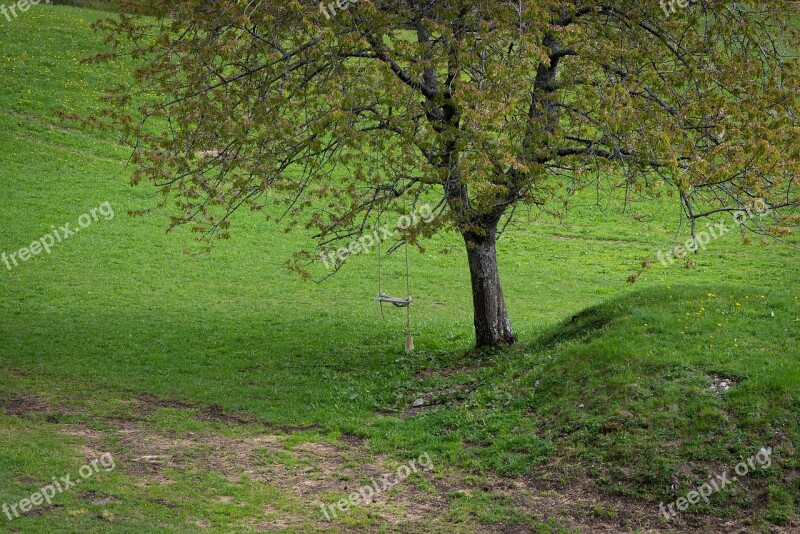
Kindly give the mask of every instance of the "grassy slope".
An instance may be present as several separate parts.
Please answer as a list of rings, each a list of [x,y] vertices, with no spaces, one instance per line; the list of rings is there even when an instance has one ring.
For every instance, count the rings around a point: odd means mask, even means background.
[[[743,246],[733,234],[714,242],[692,270],[656,265],[633,287],[624,282],[643,259],[671,241],[676,213],[669,205],[636,205],[635,211],[654,215],[646,224],[634,223],[629,216],[585,207],[572,211],[564,228],[549,221],[535,221],[501,241],[501,267],[510,310],[523,344],[513,351],[464,357],[472,338],[466,261],[455,237],[445,236],[430,245],[431,252],[451,246],[453,253],[413,256],[414,324],[418,351],[409,357],[402,353],[403,317],[392,312],[384,323],[369,299],[374,295],[374,257],[358,257],[343,274],[322,286],[302,282],[278,266],[305,238],[300,234],[285,235],[252,213],[239,216],[233,238],[208,255],[186,255],[193,247],[187,233],[164,234],[165,217],[129,218],[126,211],[151,205],[147,191],[126,187],[125,153],[108,137],[61,127],[54,114],[59,110],[92,113],[98,90],[119,74],[77,62],[100,46],[87,27],[95,12],[40,5],[11,23],[0,23],[0,185],[4,191],[0,251],[12,252],[107,200],[118,215],[112,221],[96,223],[54,250],[12,271],[0,271],[0,377],[7,383],[9,368],[33,374],[25,387],[68,399],[71,391],[113,397],[116,390],[146,392],[245,411],[273,424],[317,424],[370,437],[374,448],[408,455],[427,450],[452,463],[516,473],[530,472],[541,461],[557,458],[580,468],[611,490],[665,500],[672,474],[687,464],[699,474],[736,463],[768,442],[776,446],[776,468],[762,482],[770,487],[765,515],[780,523],[796,514],[799,482],[780,482],[798,468],[793,453],[797,444],[800,316],[798,251],[782,246]],[[66,472],[70,448],[34,428],[3,420],[0,481],[35,465],[43,474]],[[740,385],[721,398],[708,391],[711,373],[735,377]],[[411,419],[391,415],[427,393],[437,404]],[[0,502],[25,493],[31,484],[0,484]],[[747,494],[714,501],[718,513],[732,513],[731,504],[746,504]],[[41,448],[53,452],[53,461],[43,463],[23,436],[42,441]],[[401,287],[401,264],[389,261],[389,282]],[[596,304],[601,306],[560,325],[560,321]]]

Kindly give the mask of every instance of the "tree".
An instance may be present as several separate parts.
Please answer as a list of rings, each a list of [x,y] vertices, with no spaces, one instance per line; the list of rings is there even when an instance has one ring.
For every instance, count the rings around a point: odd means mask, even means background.
[[[405,229],[400,239],[422,248],[424,239],[445,228],[455,228],[464,239],[471,276],[477,346],[490,346],[515,342],[502,291],[496,255],[497,236],[519,210],[552,210],[589,185],[625,198],[671,194],[680,203],[694,230],[697,219],[763,204],[770,208],[768,223],[749,225],[755,231],[782,235],[798,223],[798,63],[790,47],[797,42],[797,3],[754,0],[744,3],[711,0],[586,2],[575,0],[345,0],[319,4],[301,0],[190,0],[176,2],[126,2],[127,9],[156,15],[148,20],[124,15],[100,23],[115,51],[104,58],[131,54],[138,65],[134,86],[109,90],[107,117],[133,148],[134,182],[150,181],[164,192],[163,207],[177,202],[171,225],[189,224],[205,238],[227,238],[231,214],[240,207],[284,206],[280,218],[313,230],[320,250],[300,252],[292,265],[306,275],[317,256],[370,231],[378,218],[431,203],[437,218]]]

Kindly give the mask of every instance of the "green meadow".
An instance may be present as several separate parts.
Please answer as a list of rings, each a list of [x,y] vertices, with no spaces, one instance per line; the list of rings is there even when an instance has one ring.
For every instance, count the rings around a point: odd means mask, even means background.
[[[168,214],[160,210],[133,217],[157,202],[154,190],[129,185],[128,151],[110,135],[62,118],[63,114],[94,115],[102,88],[127,80],[132,66],[84,64],[81,59],[104,49],[89,24],[107,13],[71,7],[39,5],[10,22],[0,19],[0,253],[13,254],[42,237],[108,201],[114,218],[99,217],[76,234],[11,269],[0,263],[0,505],[16,503],[102,454],[114,456],[114,471],[102,471],[18,518],[0,514],[0,532],[230,532],[234,531],[589,532],[602,527],[621,532],[721,531],[730,526],[755,532],[797,529],[800,494],[800,240],[744,240],[738,229],[710,242],[689,269],[682,260],[666,267],[656,260],[631,284],[643,261],[688,239],[674,198],[598,205],[595,191],[580,196],[561,220],[535,212],[520,215],[499,243],[501,278],[519,345],[505,350],[472,352],[471,290],[465,253],[457,234],[438,236],[411,254],[412,327],[417,350],[404,353],[405,312],[377,307],[376,254],[355,255],[337,275],[319,284],[302,279],[283,264],[310,240],[300,229],[287,232],[258,213],[240,212],[234,218],[231,237],[205,254],[188,231],[167,232]],[[359,505],[327,522],[319,505],[338,502],[381,473],[389,473],[427,452],[434,468],[416,473],[369,505]],[[769,446],[772,460],[668,521],[658,509],[759,452]],[[405,291],[405,260],[397,253],[383,260],[385,289],[399,295]]]

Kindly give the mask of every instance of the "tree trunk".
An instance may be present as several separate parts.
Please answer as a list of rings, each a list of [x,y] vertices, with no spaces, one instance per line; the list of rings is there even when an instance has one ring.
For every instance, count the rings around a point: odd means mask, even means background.
[[[477,347],[482,347],[514,344],[515,339],[507,312],[499,277],[496,253],[496,228],[492,228],[483,235],[471,232],[464,233],[471,276],[474,312],[474,323]]]

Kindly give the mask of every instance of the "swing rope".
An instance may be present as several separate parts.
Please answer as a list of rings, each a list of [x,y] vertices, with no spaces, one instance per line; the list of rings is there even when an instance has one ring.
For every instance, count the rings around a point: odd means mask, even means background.
[[[412,352],[414,349],[413,337],[411,331],[411,320],[410,311],[411,303],[410,280],[409,255],[408,244],[407,240],[404,246],[405,250],[406,284],[406,293],[408,301],[405,307],[406,309],[406,324],[407,328],[406,345],[406,352]],[[406,208],[406,202],[404,198],[404,211]]]

